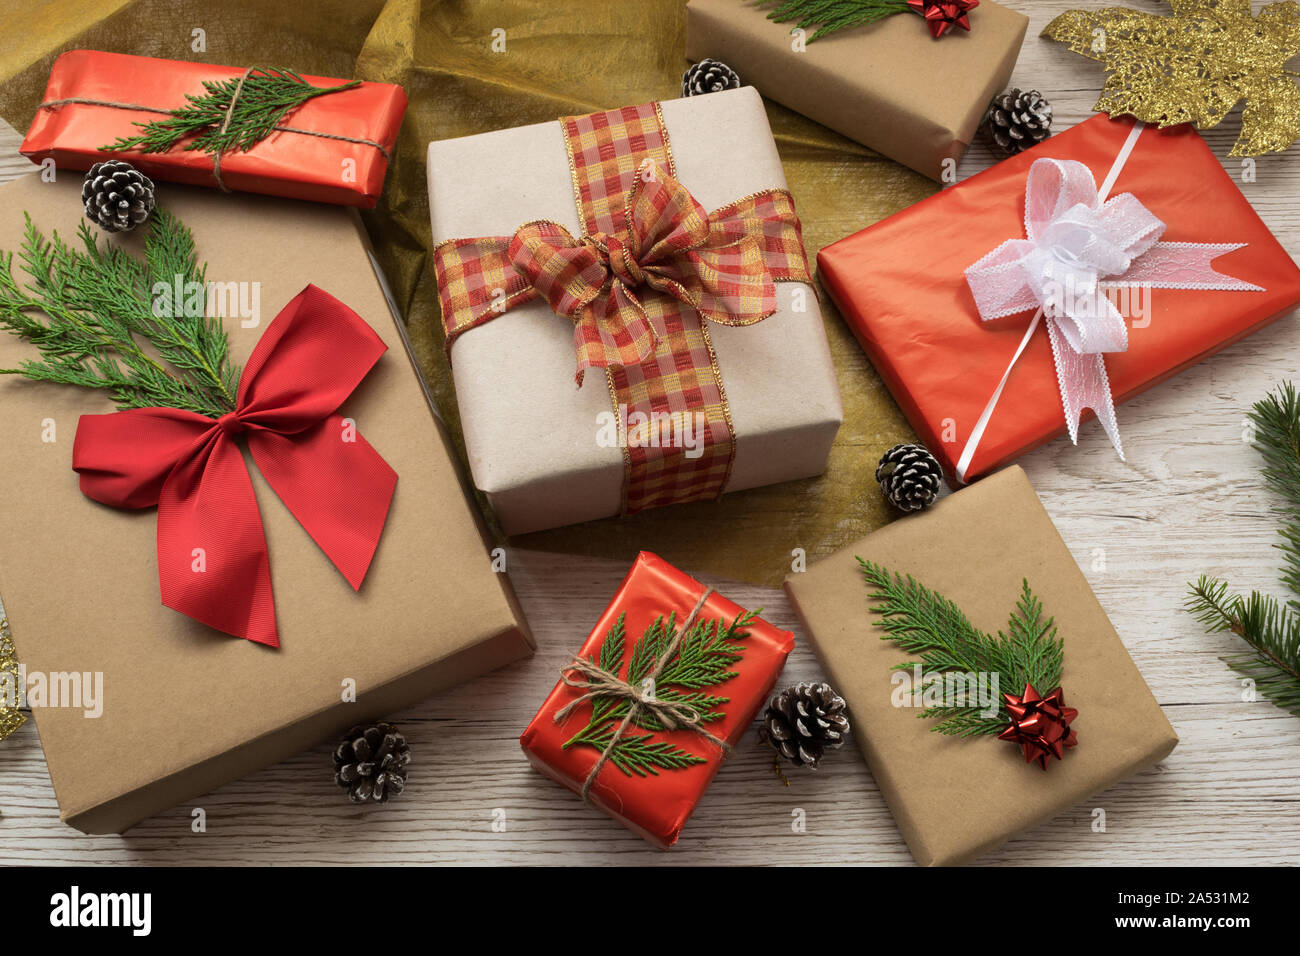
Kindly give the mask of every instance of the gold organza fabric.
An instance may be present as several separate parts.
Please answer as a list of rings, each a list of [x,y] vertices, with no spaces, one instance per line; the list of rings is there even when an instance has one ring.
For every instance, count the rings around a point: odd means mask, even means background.
[[[411,102],[379,207],[365,214],[366,224],[409,327],[416,353],[442,414],[460,447],[460,428],[451,377],[443,351],[432,265],[425,174],[425,146],[431,141],[678,96],[684,60],[685,0],[300,0],[48,0],[38,3],[0,0],[0,116],[24,132],[43,93],[50,66],[59,52],[78,47],[238,66],[276,66],[319,75],[400,83]],[[771,585],[778,583],[801,552],[810,562],[892,518],[874,480],[874,464],[888,446],[913,437],[906,422],[823,291],[818,287],[844,402],[845,420],[823,477],[726,495],[720,501],[681,505],[518,537],[509,546],[629,559],[644,548],[688,569]],[[935,184],[771,102],[768,114],[802,223],[810,262],[821,247],[933,193]],[[718,162],[728,162],[726,144],[719,144]],[[479,501],[495,535],[490,507]],[[753,15],[740,0],[736,15]]]

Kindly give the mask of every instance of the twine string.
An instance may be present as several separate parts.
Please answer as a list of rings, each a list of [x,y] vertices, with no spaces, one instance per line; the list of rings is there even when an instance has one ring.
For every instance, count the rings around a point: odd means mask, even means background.
[[[233,91],[220,127],[217,133],[218,138],[224,135],[227,131],[232,118],[235,106],[247,79],[252,73],[254,68],[248,68],[240,77]],[[221,164],[222,150],[218,148],[213,158],[213,174],[219,188],[224,192],[230,192],[223,180],[221,174]]]
[[[173,111],[139,104],[83,97],[69,97],[41,102],[37,108],[52,110],[65,105],[87,105],[172,116]],[[290,133],[369,146],[377,150],[386,161],[391,159],[389,152],[382,144],[370,139],[276,124],[271,130],[277,132]],[[245,81],[252,72],[251,67],[240,78],[224,116],[220,132],[226,132],[232,117],[235,103],[241,93]],[[218,150],[214,155],[213,173],[218,186],[225,192],[229,192],[222,179],[220,169],[222,151]]]
[[[652,714],[667,731],[692,730],[724,752],[732,750],[730,744],[710,732],[703,726],[700,712],[689,704],[661,701],[652,690],[648,695],[619,676],[584,658],[577,657],[560,672],[563,684],[585,691],[554,714],[554,719],[558,724],[580,705],[598,698],[612,698],[630,701],[628,711],[584,781],[580,794],[585,802],[597,776],[640,711],[644,710]],[[684,637],[694,626],[707,600],[715,591],[707,587],[642,682],[649,681],[652,687],[663,669],[678,649]]]

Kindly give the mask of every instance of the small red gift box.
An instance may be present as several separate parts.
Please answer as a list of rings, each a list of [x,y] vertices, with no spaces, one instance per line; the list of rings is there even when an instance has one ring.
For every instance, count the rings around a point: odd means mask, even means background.
[[[687,704],[704,717],[696,726],[733,747],[740,742],[773,688],[793,644],[793,637],[747,612],[653,554],[642,551],[580,651],[578,656],[659,701]],[[642,705],[618,739],[609,759],[602,761],[603,749],[617,730],[633,701],[608,694],[581,701],[598,676],[568,669],[520,738],[524,751],[537,770],[580,794],[594,772],[587,798],[605,812],[662,849],[672,845],[719,768],[724,755],[723,749],[695,728],[663,731],[654,710]],[[662,656],[666,661],[655,683],[644,676]],[[686,629],[677,654],[668,646],[674,633]],[[580,700],[557,723],[556,714]]]
[[[1007,240],[1026,237],[1026,184],[1031,165],[1043,158],[1082,161],[1101,185],[1135,129],[1133,120],[1099,116],[822,250],[817,259],[823,281],[916,432],[952,475],[982,412],[992,397],[1034,315],[1032,309],[983,322],[964,271]],[[1104,365],[1116,406],[1278,318],[1300,302],[1300,272],[1196,131],[1185,126],[1142,130],[1108,195],[1131,193],[1167,227],[1161,242],[1244,244],[1215,258],[1214,267],[1225,275],[1262,287],[1262,291],[1148,288],[1145,314],[1128,323],[1128,350],[1105,353]],[[968,479],[987,474],[1066,431],[1062,395],[1047,332],[1039,328],[1014,367],[966,471]]]
[[[62,54],[53,64],[44,98],[19,149],[36,164],[50,157],[63,169],[84,170],[110,157],[127,161],[154,179],[204,186],[218,187],[212,156],[201,150],[185,150],[183,142],[162,153],[103,150],[98,148],[141,132],[137,123],[165,120],[165,111],[186,105],[188,96],[204,95],[203,82],[240,77],[244,69],[76,49]],[[231,150],[221,155],[219,180],[229,189],[349,206],[375,207],[408,101],[400,85],[362,82],[358,87],[314,97],[289,112],[278,129],[245,152]],[[302,79],[316,87],[335,87],[348,81],[303,75]]]

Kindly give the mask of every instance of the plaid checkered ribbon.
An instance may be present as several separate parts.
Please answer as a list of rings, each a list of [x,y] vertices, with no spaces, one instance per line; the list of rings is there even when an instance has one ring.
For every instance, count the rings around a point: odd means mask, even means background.
[[[623,513],[669,504],[717,498],[725,489],[734,456],[735,434],[706,320],[739,327],[763,320],[778,309],[774,281],[811,281],[792,197],[782,189],[766,190],[707,213],[678,180],[658,103],[562,120],[583,236],[575,237],[557,222],[525,222],[513,236],[447,240],[435,247],[434,258],[448,351],[460,334],[540,296],[554,312],[573,321],[578,384],[589,367],[605,370],[617,419],[625,425]],[[684,427],[703,431],[693,453],[663,432]]]

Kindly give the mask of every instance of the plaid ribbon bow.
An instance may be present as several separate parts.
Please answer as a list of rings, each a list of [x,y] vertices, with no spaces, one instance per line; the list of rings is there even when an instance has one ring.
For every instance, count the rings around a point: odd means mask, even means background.
[[[512,266],[548,303],[553,312],[573,319],[578,385],[587,367],[607,368],[641,364],[654,354],[659,341],[647,307],[657,312],[654,297],[640,290],[655,290],[672,297],[715,323],[732,326],[748,325],[772,315],[777,310],[776,291],[758,239],[733,216],[711,217],[682,184],[648,159],[641,164],[625,210],[626,232],[610,235],[599,233],[575,239],[562,225],[544,220],[525,224],[513,235],[507,250]],[[777,218],[794,210],[775,194],[766,194],[760,216]]]
[[[527,222],[512,235],[446,239],[433,250],[448,355],[459,335],[541,297],[553,312],[573,322],[579,386],[586,368],[603,368],[613,407],[621,423],[670,416],[700,422],[704,451],[696,456],[671,443],[630,441],[624,445],[623,514],[673,503],[716,499],[726,488],[735,452],[735,432],[708,326],[749,326],[774,314],[778,307],[775,281],[811,282],[793,197],[779,187],[754,193],[707,213],[679,181],[658,103],[564,118],[561,122],[582,236],[550,220]]]

